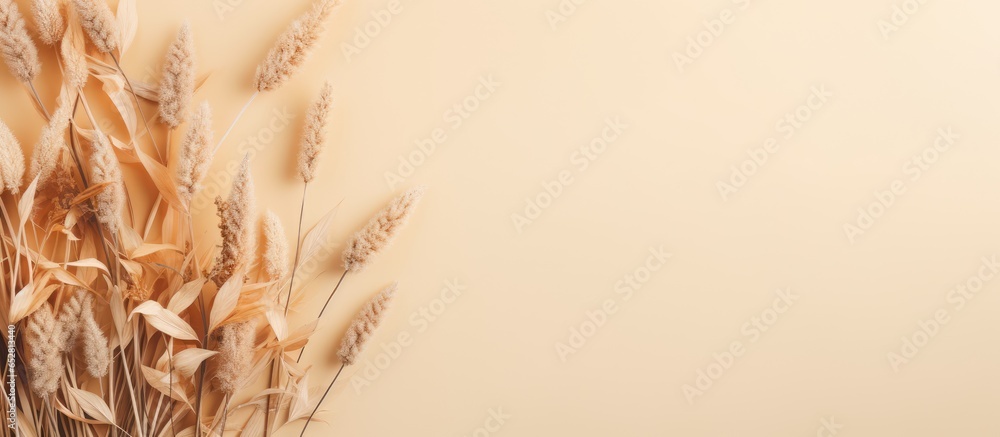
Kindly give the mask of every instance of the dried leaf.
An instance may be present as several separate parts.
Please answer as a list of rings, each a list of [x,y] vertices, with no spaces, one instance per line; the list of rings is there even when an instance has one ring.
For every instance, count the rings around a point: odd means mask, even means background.
[[[187,377],[192,376],[198,369],[202,362],[219,352],[197,348],[189,348],[175,354],[173,358],[173,368],[175,372]]]
[[[129,321],[136,314],[144,314],[148,323],[165,335],[181,340],[191,340],[198,341],[198,337],[193,328],[176,314],[162,307],[158,302],[150,300],[143,303],[136,307],[129,316]]]
[[[110,425],[115,424],[114,416],[109,407],[101,397],[95,394],[73,387],[68,387],[71,396],[75,401],[79,403],[84,412],[102,423]]]
[[[242,272],[232,276],[219,290],[215,298],[210,315],[210,323],[209,332],[213,332],[224,321],[231,315],[237,304],[244,279]]]
[[[189,307],[193,302],[201,293],[203,287],[207,281],[207,278],[198,278],[181,286],[179,290],[170,298],[167,307],[169,311],[179,314]]]

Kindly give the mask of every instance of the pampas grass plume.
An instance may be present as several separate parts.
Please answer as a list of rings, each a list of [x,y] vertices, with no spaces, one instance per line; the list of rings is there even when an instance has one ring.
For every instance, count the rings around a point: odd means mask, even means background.
[[[219,328],[218,354],[217,359],[218,366],[216,374],[217,384],[221,392],[227,395],[231,395],[242,387],[252,367],[255,331],[256,327],[254,321],[245,321],[226,325]]]
[[[0,120],[0,193],[8,190],[16,195],[19,191],[25,172],[25,163],[23,154],[19,143],[16,138],[7,126]]]
[[[61,3],[57,0],[34,0],[32,4],[32,10],[35,22],[39,35],[39,39],[46,45],[52,46],[56,44],[61,40],[66,29],[66,24],[61,11]]]
[[[289,272],[289,247],[287,238],[279,217],[273,212],[268,210],[263,218],[263,266],[265,275],[267,281],[276,281],[286,276]]]
[[[297,19],[281,34],[263,62],[257,67],[253,87],[259,91],[267,91],[275,89],[284,84],[301,66],[309,56],[309,52],[319,37],[323,29],[323,23],[333,9],[340,4],[340,0],[317,0],[310,11],[304,14]]]
[[[234,181],[228,200],[216,199],[220,221],[219,226],[222,237],[222,246],[210,275],[211,279],[219,286],[223,284],[239,269],[246,265],[254,249],[253,223],[255,212],[254,186],[249,169],[249,155],[244,158]]]
[[[109,7],[103,0],[72,0],[73,5],[80,18],[82,27],[96,48],[103,53],[110,53],[118,48],[118,34],[117,23],[114,16]]]
[[[110,353],[107,339],[95,319],[93,306],[94,296],[87,293],[84,298],[79,320],[80,331],[78,335],[82,338],[83,358],[88,374],[95,378],[102,378],[107,374],[110,364]]]
[[[159,93],[159,107],[160,117],[170,129],[175,129],[182,123],[186,121],[188,111],[195,88],[195,71],[194,46],[190,26],[186,21],[180,28],[174,41],[169,47],[164,64]]]
[[[37,76],[40,70],[37,49],[27,32],[24,21],[14,0],[0,0],[0,52],[13,75],[21,82],[29,83]]]
[[[106,226],[110,232],[115,233],[119,230],[121,223],[121,215],[126,201],[123,181],[120,166],[110,143],[103,133],[95,132],[92,143],[91,166],[91,183],[96,184],[109,183],[95,197],[95,211],[98,222]]]
[[[379,325],[389,307],[390,302],[397,289],[398,283],[394,282],[370,300],[356,316],[342,340],[338,355],[345,365],[352,365],[363,350],[367,342]]]
[[[299,172],[305,183],[311,182],[315,178],[319,154],[321,153],[324,141],[326,121],[332,104],[332,85],[327,81],[323,86],[317,99],[309,109],[306,115],[306,123],[301,141],[298,165]]]
[[[179,194],[188,204],[200,188],[200,183],[207,171],[211,162],[211,145],[214,140],[214,133],[212,127],[212,113],[208,102],[203,102],[195,111],[182,144],[179,157],[177,171]]]
[[[382,250],[390,245],[399,231],[405,224],[425,192],[425,187],[419,186],[405,192],[395,199],[368,222],[364,228],[353,235],[349,241],[342,256],[345,268],[349,272],[363,271],[376,255]]]
[[[66,352],[72,350],[76,342],[80,327],[80,318],[84,308],[84,301],[88,297],[87,292],[81,290],[77,290],[68,301],[62,304],[59,311],[58,326],[58,343],[61,351]]]
[[[56,167],[61,151],[66,148],[65,136],[70,120],[71,104],[63,103],[53,114],[48,123],[43,129],[37,144],[34,149],[29,169],[29,177],[38,179],[38,189],[44,187]]]
[[[28,317],[25,329],[25,342],[32,352],[27,364],[30,386],[33,392],[42,397],[46,397],[58,389],[63,370],[61,354],[58,338],[59,328],[51,306],[47,301]]]

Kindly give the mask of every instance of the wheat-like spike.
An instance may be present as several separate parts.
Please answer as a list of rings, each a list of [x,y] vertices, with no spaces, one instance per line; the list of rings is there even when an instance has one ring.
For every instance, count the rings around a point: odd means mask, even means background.
[[[91,161],[91,183],[96,184],[109,183],[95,197],[95,212],[98,222],[106,226],[112,234],[117,232],[121,224],[121,216],[126,201],[122,176],[120,165],[106,136],[100,132],[95,132],[91,144],[92,148]]]
[[[364,270],[371,261],[380,251],[389,246],[399,231],[406,223],[425,191],[425,187],[418,186],[403,193],[372,218],[364,228],[354,234],[348,242],[342,256],[345,268],[348,272],[356,272]]]
[[[332,104],[332,85],[327,81],[323,86],[317,99],[309,109],[306,115],[306,122],[301,140],[298,164],[299,172],[305,183],[311,182],[315,178],[319,154],[321,153],[324,142],[326,121]]]
[[[81,326],[81,314],[84,309],[84,301],[89,296],[87,292],[83,290],[77,290],[68,301],[62,304],[59,311],[58,324],[58,332],[56,336],[61,351],[67,352],[72,350],[76,342]]]
[[[46,397],[58,389],[63,370],[58,334],[58,324],[50,304],[46,302],[29,316],[25,330],[25,344],[32,351],[27,365],[31,390],[41,397]]]
[[[278,216],[268,209],[263,218],[263,267],[267,281],[276,281],[286,276],[289,272],[289,246],[285,231]]]
[[[63,102],[56,110],[43,130],[33,152],[29,170],[29,177],[39,179],[37,189],[44,188],[57,164],[61,151],[67,148],[65,140],[65,136],[70,120],[71,105]]]
[[[14,0],[0,0],[0,52],[13,75],[21,82],[30,83],[40,72],[37,49],[27,32],[24,21]]]
[[[74,7],[80,18],[82,27],[96,48],[103,53],[110,53],[118,48],[118,33],[117,24],[114,15],[107,4],[102,0],[72,0]]]
[[[94,317],[94,296],[87,293],[84,299],[79,322],[80,328],[79,334],[81,338],[83,349],[83,358],[88,374],[95,378],[101,378],[107,375],[110,364],[110,353],[107,339]]]
[[[352,365],[356,360],[358,356],[364,349],[366,343],[377,328],[389,307],[391,299],[397,290],[398,283],[394,282],[370,300],[357,315],[345,334],[338,352],[339,357],[345,365]]]
[[[252,366],[256,325],[252,320],[225,325],[219,328],[218,354],[216,358],[218,365],[216,373],[217,385],[221,392],[227,395],[231,395],[243,386]]]
[[[80,89],[84,87],[89,77],[88,67],[86,57],[84,54],[77,50],[69,42],[65,41],[60,45],[60,53],[64,66],[63,71],[65,80],[68,86],[72,89]]]
[[[188,204],[200,188],[200,183],[207,171],[211,162],[212,156],[211,148],[214,138],[211,109],[207,102],[203,102],[195,111],[182,144],[178,161],[177,173],[178,181],[178,190],[181,197]]]
[[[281,34],[263,62],[257,68],[254,80],[254,88],[259,91],[267,91],[275,89],[284,84],[301,66],[308,58],[311,49],[323,31],[324,21],[335,7],[340,5],[340,0],[318,0],[309,11],[298,18]]]
[[[223,284],[239,269],[246,266],[254,250],[254,242],[253,223],[255,212],[254,187],[249,167],[249,156],[245,156],[233,184],[228,200],[216,199],[220,221],[219,226],[222,237],[222,245],[210,275],[211,279],[219,286]]]
[[[66,24],[61,10],[62,4],[56,0],[34,0],[32,4],[32,10],[36,26],[39,34],[39,38],[44,44],[52,46],[59,42],[62,38],[66,29]]]
[[[161,118],[170,129],[174,129],[186,121],[188,109],[191,103],[195,86],[195,68],[194,45],[189,22],[184,22],[180,28],[174,41],[170,46],[165,59],[159,91],[159,112]]]
[[[25,171],[25,162],[22,150],[20,145],[16,138],[7,126],[0,120],[0,194],[7,190],[15,194],[19,193]]]

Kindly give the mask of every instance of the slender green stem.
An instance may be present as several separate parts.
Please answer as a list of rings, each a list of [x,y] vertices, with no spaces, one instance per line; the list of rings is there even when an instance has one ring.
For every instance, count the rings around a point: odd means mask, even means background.
[[[303,437],[307,428],[313,417],[316,413],[327,396],[346,365],[346,363],[342,363],[342,364],[336,375],[317,404],[316,406],[307,419],[303,427],[300,437]]]

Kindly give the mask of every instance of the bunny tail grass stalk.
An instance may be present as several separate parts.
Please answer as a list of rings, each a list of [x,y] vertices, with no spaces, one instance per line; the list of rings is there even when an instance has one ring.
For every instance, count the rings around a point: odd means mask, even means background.
[[[314,409],[310,414],[307,419],[300,434],[300,437],[303,437],[308,426],[314,416],[331,390],[343,370],[346,366],[346,363],[343,363],[332,381],[327,388]]]

